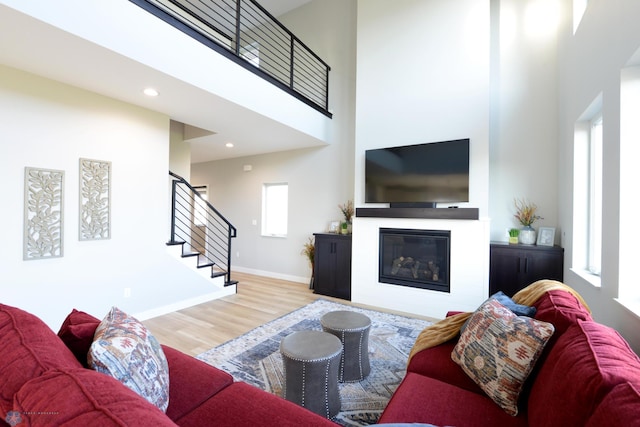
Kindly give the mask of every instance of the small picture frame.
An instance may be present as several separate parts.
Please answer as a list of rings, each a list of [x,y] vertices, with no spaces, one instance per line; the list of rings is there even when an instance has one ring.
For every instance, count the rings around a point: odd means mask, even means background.
[[[338,221],[331,221],[329,224],[329,232],[332,233],[339,233],[340,231],[340,222]]]
[[[536,244],[540,246],[554,246],[555,238],[555,227],[540,227],[538,231],[538,235]]]

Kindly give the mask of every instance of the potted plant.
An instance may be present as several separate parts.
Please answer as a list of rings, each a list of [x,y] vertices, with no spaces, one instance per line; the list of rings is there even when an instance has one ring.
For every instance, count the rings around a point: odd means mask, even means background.
[[[348,234],[349,230],[349,223],[345,221],[343,222],[341,222],[341,234]]]
[[[509,243],[512,244],[517,244],[519,240],[519,236],[520,230],[516,228],[512,228],[508,231],[509,235]]]
[[[315,246],[313,238],[309,237],[307,242],[303,245],[303,249],[301,253],[303,255],[307,258],[310,263],[312,271],[309,288],[313,290],[314,274],[314,268],[315,262],[314,264],[315,254]]]
[[[343,204],[338,205],[339,208],[344,216],[345,222],[341,223],[341,230],[342,234],[347,234],[350,232],[353,214],[354,214],[354,207],[353,202],[354,201],[350,200]]]
[[[519,242],[523,244],[534,244],[536,240],[536,233],[532,226],[535,221],[543,218],[536,214],[537,206],[533,203],[531,203],[523,199],[516,199],[514,202],[516,209],[516,213],[514,216],[523,227],[521,229],[519,233]]]

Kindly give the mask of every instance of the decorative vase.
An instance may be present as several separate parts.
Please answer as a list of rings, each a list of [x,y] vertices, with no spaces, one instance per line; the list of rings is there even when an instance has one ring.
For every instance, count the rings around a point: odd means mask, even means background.
[[[520,244],[531,245],[535,244],[536,240],[536,231],[530,225],[524,227],[520,230],[519,237]]]

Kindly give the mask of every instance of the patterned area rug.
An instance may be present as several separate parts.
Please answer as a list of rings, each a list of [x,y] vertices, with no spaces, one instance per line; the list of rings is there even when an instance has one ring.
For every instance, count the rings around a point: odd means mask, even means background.
[[[245,382],[282,397],[283,381],[282,359],[279,350],[280,341],[293,332],[303,330],[322,330],[319,320],[322,315],[330,311],[339,310],[350,310],[362,313],[368,316],[372,323],[369,339],[369,352],[371,367],[371,374],[361,382],[353,383],[343,383],[339,385],[342,404],[342,411],[333,420],[344,426],[359,426],[375,424],[390,398],[404,376],[408,354],[419,332],[431,322],[353,307],[320,299],[310,304],[197,356],[200,359],[231,374],[236,380]]]

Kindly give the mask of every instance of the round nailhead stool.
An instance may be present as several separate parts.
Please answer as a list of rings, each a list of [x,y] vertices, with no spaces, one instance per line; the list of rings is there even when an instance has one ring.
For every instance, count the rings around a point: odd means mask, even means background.
[[[341,357],[339,377],[339,382],[355,382],[360,381],[367,377],[370,372],[370,365],[368,351],[368,344],[371,321],[366,315],[351,311],[332,311],[322,316],[320,322],[324,331],[332,334],[339,338],[343,345],[343,352]]]
[[[338,386],[338,373],[342,348],[340,340],[333,335],[320,331],[298,331],[287,336],[280,342],[280,351],[282,356],[285,380],[284,389],[284,398],[327,418],[332,418],[340,412],[341,404]]]

